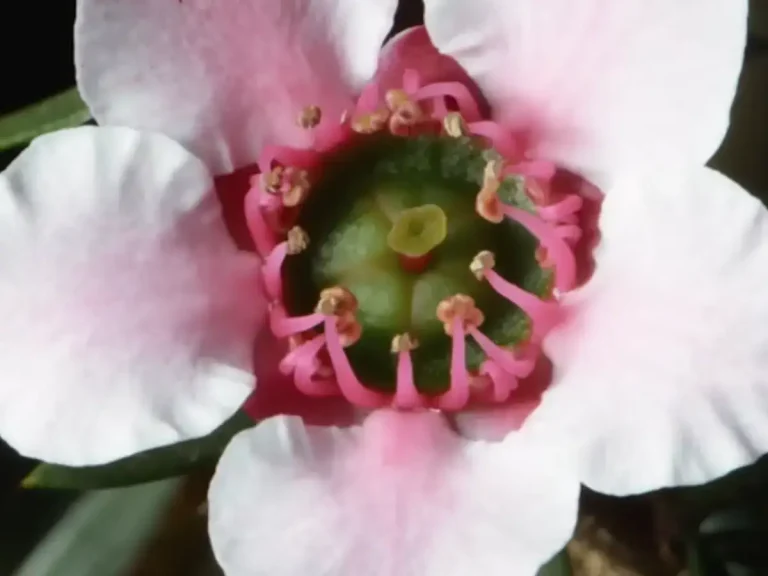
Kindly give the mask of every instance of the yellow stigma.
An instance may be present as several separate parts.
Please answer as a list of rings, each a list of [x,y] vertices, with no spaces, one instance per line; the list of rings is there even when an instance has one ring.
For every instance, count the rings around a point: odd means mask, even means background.
[[[397,216],[387,237],[387,242],[390,248],[400,254],[414,258],[424,256],[430,252],[445,240],[447,233],[447,217],[445,213],[439,206],[431,204],[421,206],[404,210]]]

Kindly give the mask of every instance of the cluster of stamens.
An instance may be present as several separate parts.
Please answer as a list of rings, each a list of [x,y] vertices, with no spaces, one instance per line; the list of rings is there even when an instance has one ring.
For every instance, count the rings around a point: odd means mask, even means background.
[[[506,280],[494,270],[497,261],[491,251],[480,251],[468,266],[473,275],[526,314],[532,327],[524,345],[515,347],[496,343],[480,330],[486,318],[471,296],[458,293],[440,302],[435,313],[451,342],[450,381],[444,394],[427,396],[415,385],[411,353],[420,345],[416,335],[409,333],[394,335],[390,350],[397,358],[397,376],[394,393],[387,394],[371,389],[359,381],[344,350],[361,339],[363,327],[357,319],[358,301],[344,286],[332,286],[321,291],[314,312],[303,316],[290,316],[284,306],[282,268],[286,257],[304,252],[311,240],[303,230],[293,225],[291,209],[299,208],[311,192],[311,167],[318,164],[326,146],[318,140],[313,150],[273,149],[260,163],[261,175],[253,179],[246,208],[255,244],[264,259],[263,275],[266,292],[270,299],[270,326],[276,337],[287,339],[290,346],[279,367],[284,374],[291,375],[297,388],[310,396],[342,395],[356,405],[373,408],[389,405],[402,409],[434,408],[444,410],[460,410],[470,402],[502,402],[508,399],[521,380],[531,373],[539,353],[538,343],[557,320],[559,306],[553,295],[570,290],[575,284],[576,265],[572,247],[580,233],[577,217],[582,198],[572,194],[559,202],[530,211],[502,201],[499,191],[510,179],[534,189],[545,185],[555,171],[549,162],[521,158],[517,144],[509,133],[493,121],[482,119],[475,100],[463,84],[451,82],[421,86],[418,75],[408,70],[401,89],[390,90],[380,100],[373,85],[363,93],[355,111],[345,114],[330,136],[339,141],[353,134],[366,135],[386,131],[396,136],[408,136],[423,128],[454,138],[469,137],[485,142],[490,152],[474,207],[479,217],[497,225],[510,218],[527,229],[539,241],[539,258],[554,274],[554,291],[546,300]],[[299,125],[320,135],[323,117],[319,108],[312,106],[304,110],[298,119]],[[486,357],[476,372],[466,369],[466,339],[473,338]]]

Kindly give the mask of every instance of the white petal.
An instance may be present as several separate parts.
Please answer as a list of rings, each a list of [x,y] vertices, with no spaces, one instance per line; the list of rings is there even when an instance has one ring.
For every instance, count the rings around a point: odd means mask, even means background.
[[[76,58],[79,88],[98,122],[159,131],[170,135],[208,162],[213,171],[220,174],[254,162],[265,144],[305,144],[309,134],[298,127],[295,121],[304,106],[319,105],[328,121],[337,121],[359,87],[374,75],[380,46],[391,27],[397,0],[135,0],[78,0],[78,18],[76,28]]]
[[[130,129],[85,127],[46,135],[36,140],[0,177],[0,436],[26,456],[73,465],[94,464],[210,432],[239,407],[252,388],[252,341],[263,311],[255,259],[235,250],[221,220],[210,174],[201,162],[165,136],[138,133]]]
[[[715,151],[727,129],[729,112],[741,66],[746,34],[747,0],[478,0],[426,0],[426,26],[438,50],[456,58],[484,91],[496,113],[509,123],[532,132],[538,147],[534,154],[550,157],[604,185],[607,171],[634,169],[639,164],[653,168],[704,163]]]
[[[563,461],[533,440],[512,434],[501,444],[473,443],[453,434],[438,413],[402,413],[379,411],[368,417],[362,426],[348,429],[305,427],[297,417],[275,417],[235,437],[223,454],[209,492],[210,530],[214,551],[227,576],[466,576],[472,574],[487,576],[534,576],[539,566],[557,552],[571,536],[575,522],[579,487]]]
[[[565,436],[584,448],[584,483],[600,491],[619,494],[641,492],[672,485],[703,483],[749,463],[768,450],[768,210],[728,178],[703,167],[679,184],[657,182],[626,186],[616,194],[607,196],[601,218],[603,238],[593,279],[580,291],[566,300],[573,318],[544,343],[555,367],[554,385],[523,428],[536,427]]]

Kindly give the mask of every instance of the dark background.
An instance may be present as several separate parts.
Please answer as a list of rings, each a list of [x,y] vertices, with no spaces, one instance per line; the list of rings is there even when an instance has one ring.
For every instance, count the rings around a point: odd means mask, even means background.
[[[72,26],[75,14],[74,0],[50,0],[46,2],[14,2],[12,8],[4,6],[0,39],[0,115],[9,112],[74,86]],[[747,68],[734,111],[734,124],[723,148],[713,161],[714,165],[763,198],[768,198],[768,68],[768,35],[751,34],[747,54]],[[18,488],[20,481],[32,467],[34,463],[20,457],[0,441],[0,576],[10,575],[48,529],[61,515],[78,494],[68,492],[24,491]],[[401,0],[402,5],[396,20],[395,30],[419,23],[422,5],[417,0]],[[768,17],[767,0],[757,0],[752,3],[759,6],[760,18]],[[18,151],[0,153],[0,168],[4,167]],[[768,21],[759,28],[768,31]]]

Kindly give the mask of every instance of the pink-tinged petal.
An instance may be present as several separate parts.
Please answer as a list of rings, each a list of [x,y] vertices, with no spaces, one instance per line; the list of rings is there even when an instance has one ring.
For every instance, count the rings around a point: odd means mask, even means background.
[[[593,278],[583,289],[564,298],[570,318],[544,342],[554,366],[554,383],[522,429],[530,426],[572,440],[583,453],[583,481],[599,491],[618,494],[641,492],[672,485],[702,483],[749,463],[768,450],[768,210],[732,181],[712,170],[701,168],[681,182],[628,183],[616,194],[607,194],[601,217],[602,241]]]
[[[501,444],[474,443],[455,435],[438,412],[417,413],[378,411],[369,416],[361,426],[343,429],[303,426],[298,418],[278,417],[262,422],[259,426],[235,437],[223,454],[209,491],[210,533],[216,556],[227,575],[322,576],[465,576],[472,573],[487,576],[530,576],[569,539],[575,523],[579,485],[562,460],[531,438],[513,435]]]
[[[256,257],[236,251],[221,219],[211,176],[202,162],[165,136],[139,133],[131,129],[87,127],[50,134],[37,139],[0,177],[0,435],[25,456],[72,465],[102,463],[142,450],[209,433],[233,413],[253,389],[252,345],[264,311]]]
[[[78,0],[78,17],[75,30],[78,85],[98,122],[160,131],[175,138],[206,161],[215,174],[228,172],[256,161],[259,152],[265,144],[303,145],[310,135],[296,124],[301,109],[309,105],[319,105],[329,121],[336,121],[350,104],[357,89],[374,75],[380,46],[391,27],[397,0],[297,0],[289,3],[269,0]]]
[[[451,82],[458,81],[471,88],[473,96],[479,101],[483,101],[481,93],[469,76],[454,59],[439,53],[432,43],[424,26],[417,26],[406,29],[395,36],[386,43],[381,52],[377,73],[375,78],[381,90],[392,88],[403,88],[404,73],[408,70],[416,72],[421,85],[443,82]]]
[[[586,176],[604,188],[611,182],[613,170],[673,167],[677,165],[702,165],[716,150],[728,128],[729,112],[741,66],[746,34],[747,0],[625,0],[613,2],[602,0],[483,0],[474,3],[463,0],[426,0],[425,20],[431,38],[440,51],[457,59],[483,90],[498,117],[530,136],[534,154],[556,161]]]

